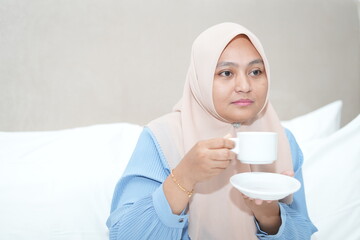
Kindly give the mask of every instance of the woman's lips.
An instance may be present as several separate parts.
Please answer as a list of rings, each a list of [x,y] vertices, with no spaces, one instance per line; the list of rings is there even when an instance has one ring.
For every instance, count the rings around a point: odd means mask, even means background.
[[[232,102],[233,104],[241,106],[247,106],[251,105],[254,101],[249,99],[242,99]]]

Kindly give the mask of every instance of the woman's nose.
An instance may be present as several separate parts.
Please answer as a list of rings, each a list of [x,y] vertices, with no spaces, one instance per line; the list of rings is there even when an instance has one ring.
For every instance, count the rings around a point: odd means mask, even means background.
[[[244,76],[238,76],[235,80],[235,92],[242,92],[246,93],[251,91],[251,84],[248,79],[247,76],[242,75]]]

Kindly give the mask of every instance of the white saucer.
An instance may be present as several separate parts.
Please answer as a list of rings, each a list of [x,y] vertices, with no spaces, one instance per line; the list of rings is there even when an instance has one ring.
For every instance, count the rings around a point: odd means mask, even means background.
[[[241,192],[250,198],[266,200],[278,200],[283,198],[299,190],[302,184],[296,179],[292,177],[281,174],[274,173],[256,172],[247,172],[234,175],[230,179],[231,184]]]

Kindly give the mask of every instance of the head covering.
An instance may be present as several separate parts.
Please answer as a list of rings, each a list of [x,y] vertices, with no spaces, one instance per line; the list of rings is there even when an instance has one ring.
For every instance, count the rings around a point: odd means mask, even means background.
[[[285,133],[275,112],[268,99],[252,123],[235,128],[233,124],[228,122],[216,112],[213,101],[212,90],[215,69],[219,58],[224,49],[232,39],[241,34],[246,35],[261,56],[264,63],[268,81],[270,87],[270,69],[263,49],[260,42],[255,35],[242,26],[234,23],[223,23],[214,26],[201,33],[193,43],[190,64],[183,92],[183,96],[172,112],[149,123],[148,126],[155,136],[170,167],[175,168],[189,150],[199,141],[224,136],[229,133],[235,135],[237,131],[271,131],[279,133],[278,154],[278,160],[270,165],[253,165],[243,164],[239,161],[232,161],[229,167],[220,174],[206,181],[198,183],[189,204],[189,234],[192,239],[228,239],[257,239],[255,235],[256,229],[252,212],[247,207],[239,191],[232,187],[228,179],[235,174],[242,172],[258,171],[275,172],[279,173],[283,171],[292,169],[292,165],[290,149]],[[283,201],[291,201],[290,198]]]

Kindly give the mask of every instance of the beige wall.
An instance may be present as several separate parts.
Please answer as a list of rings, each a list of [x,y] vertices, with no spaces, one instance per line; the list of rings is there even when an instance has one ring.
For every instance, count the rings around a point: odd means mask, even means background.
[[[344,100],[343,125],[360,112],[360,83],[359,18],[357,14],[357,0],[198,0],[129,0],[125,1],[97,0],[0,0],[0,131],[51,130],[100,123],[119,122],[123,121],[142,124],[169,111],[180,97],[189,59],[191,43],[200,32],[214,24],[227,21],[240,23],[252,30],[262,41],[269,58],[272,70],[272,100],[282,120],[288,119],[308,112],[337,99]]]

